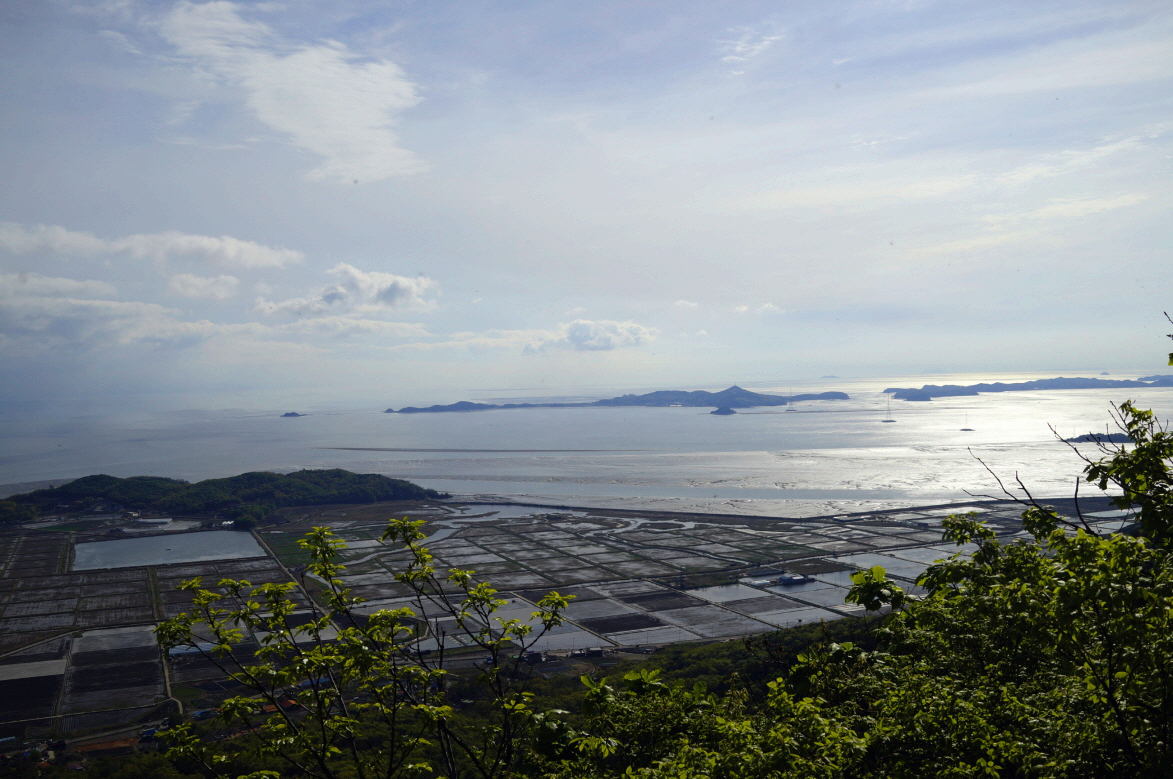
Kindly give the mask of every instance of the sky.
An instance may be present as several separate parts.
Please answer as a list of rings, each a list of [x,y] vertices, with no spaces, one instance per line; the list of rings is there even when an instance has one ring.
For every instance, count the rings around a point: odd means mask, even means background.
[[[1173,7],[1167,2],[754,2],[501,2],[5,0],[0,18],[0,402],[78,403],[88,399],[181,406],[449,402],[493,392],[605,393],[602,388],[693,388],[745,383],[927,372],[1080,371],[1163,367],[1173,278]]]

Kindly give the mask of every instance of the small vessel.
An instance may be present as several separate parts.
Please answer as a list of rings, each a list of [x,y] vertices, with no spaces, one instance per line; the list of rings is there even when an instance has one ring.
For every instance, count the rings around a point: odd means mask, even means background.
[[[893,423],[897,421],[891,417],[891,396],[889,393],[887,400],[887,418],[880,420],[884,423]]]
[[[784,410],[787,412],[793,412],[797,410],[793,406],[793,392],[792,388],[789,388],[788,391],[787,408]]]
[[[968,426],[968,415],[966,412],[965,425],[967,425],[959,430],[965,432],[973,432],[974,430]]]

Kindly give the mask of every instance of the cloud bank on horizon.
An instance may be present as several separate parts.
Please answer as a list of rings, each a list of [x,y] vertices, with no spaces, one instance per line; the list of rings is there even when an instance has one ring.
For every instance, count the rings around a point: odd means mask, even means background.
[[[310,399],[447,402],[471,387],[659,386],[854,374],[1139,366],[1154,359],[1173,274],[1168,166],[1173,144],[1173,9],[1161,2],[908,3],[857,0],[784,8],[765,2],[639,4],[375,4],[346,0],[319,3],[16,0],[0,19],[0,60],[9,86],[0,96],[0,161],[7,185],[0,195],[0,362],[7,400],[188,393],[252,404],[278,388]]]

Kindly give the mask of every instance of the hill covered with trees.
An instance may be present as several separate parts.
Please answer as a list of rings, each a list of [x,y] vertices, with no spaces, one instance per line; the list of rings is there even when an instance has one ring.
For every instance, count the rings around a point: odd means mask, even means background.
[[[130,509],[190,515],[221,514],[231,517],[260,517],[278,508],[291,506],[434,499],[445,495],[410,482],[375,474],[358,474],[340,469],[303,470],[288,474],[251,472],[232,477],[190,483],[176,479],[148,476],[120,478],[102,474],[84,477],[64,485],[10,497],[9,503],[46,512],[62,506],[84,508],[96,502],[115,503]]]

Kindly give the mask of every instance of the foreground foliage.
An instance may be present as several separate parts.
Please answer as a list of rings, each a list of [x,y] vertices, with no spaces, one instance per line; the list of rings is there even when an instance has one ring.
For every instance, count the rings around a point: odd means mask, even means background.
[[[291,775],[334,779],[343,777],[452,776],[502,777],[511,771],[532,721],[522,653],[545,632],[561,624],[566,600],[554,593],[541,600],[529,620],[504,619],[495,614],[505,603],[488,584],[473,582],[469,571],[451,569],[443,579],[435,574],[430,553],[419,545],[422,522],[392,521],[383,537],[405,544],[415,559],[397,578],[416,592],[415,607],[362,613],[362,599],[351,597],[339,579],[338,550],[345,545],[327,528],[316,528],[300,544],[311,553],[308,574],[324,585],[326,608],[301,625],[293,617],[297,606],[290,596],[293,583],[252,586],[247,581],[221,580],[214,591],[195,578],[180,587],[195,592],[193,610],[161,624],[155,631],[163,648],[187,647],[207,656],[252,693],[223,701],[218,719],[246,734],[241,752],[251,759],[232,763],[229,752],[210,748],[185,725],[170,733],[171,755],[199,765],[211,774],[253,763],[267,768],[247,774],[252,777]],[[481,688],[489,693],[490,705],[473,724],[456,716],[449,700],[444,634],[432,630],[428,639],[421,616],[451,618],[464,639],[476,650]],[[254,662],[244,662],[239,651],[246,642],[245,627],[260,639]]]

